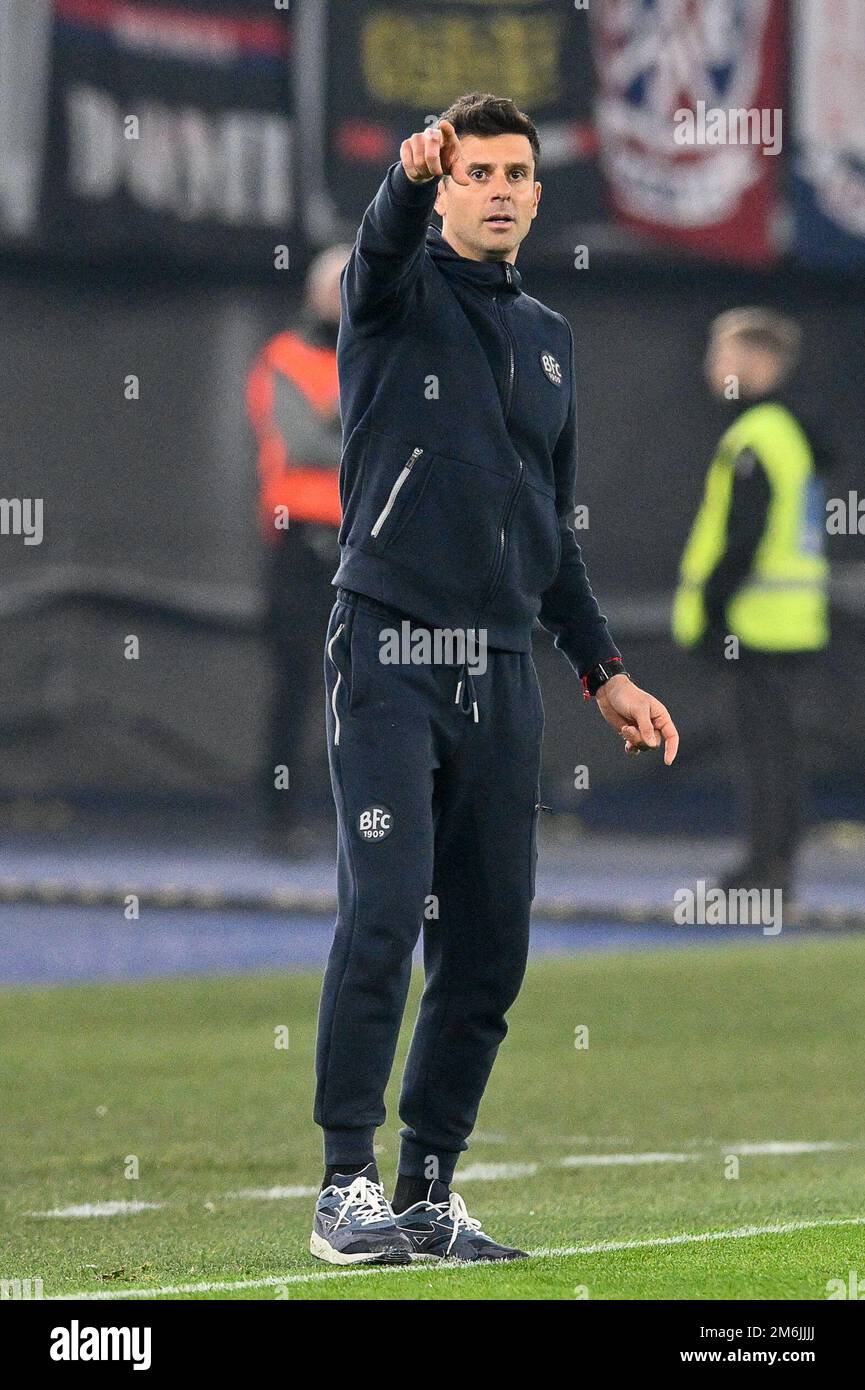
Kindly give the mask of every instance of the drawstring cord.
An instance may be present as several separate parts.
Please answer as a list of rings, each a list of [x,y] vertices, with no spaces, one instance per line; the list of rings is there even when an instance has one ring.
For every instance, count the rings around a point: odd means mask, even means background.
[[[455,700],[464,714],[473,713],[474,722],[479,722],[479,716],[475,685],[467,658],[460,668],[460,673],[456,688]],[[554,813],[554,808],[542,802],[537,802],[533,808],[537,811],[545,811],[549,813]]]
[[[459,678],[457,683],[454,703],[457,703],[464,714],[473,713],[474,722],[479,722],[479,716],[475,685],[467,658],[459,669]],[[544,811],[550,813],[554,813],[554,808],[540,801],[535,803],[534,810],[538,812]]]
[[[479,722],[479,716],[476,691],[472,674],[469,668],[467,657],[460,668],[460,676],[456,686],[455,703],[459,704],[461,711],[465,714],[473,713],[474,723]]]

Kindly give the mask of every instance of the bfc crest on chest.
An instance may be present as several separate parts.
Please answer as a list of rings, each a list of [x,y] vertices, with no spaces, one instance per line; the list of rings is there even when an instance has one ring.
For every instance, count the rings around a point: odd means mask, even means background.
[[[545,373],[548,378],[555,386],[562,386],[562,374],[561,367],[557,359],[550,352],[542,352],[540,358],[541,364]]]

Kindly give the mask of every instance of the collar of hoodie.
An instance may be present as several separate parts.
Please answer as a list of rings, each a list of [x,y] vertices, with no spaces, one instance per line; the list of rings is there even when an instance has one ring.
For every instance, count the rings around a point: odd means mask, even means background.
[[[429,225],[426,236],[426,246],[433,259],[449,277],[456,277],[477,288],[492,293],[504,291],[516,295],[521,293],[521,275],[515,266],[505,261],[480,261],[460,256],[444,238],[437,227]]]

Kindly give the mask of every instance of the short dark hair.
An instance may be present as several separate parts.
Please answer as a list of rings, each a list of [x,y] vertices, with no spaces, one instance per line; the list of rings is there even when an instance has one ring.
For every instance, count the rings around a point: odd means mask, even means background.
[[[491,93],[471,92],[461,96],[438,118],[448,120],[453,126],[457,137],[467,134],[482,136],[494,136],[502,134],[520,134],[527,137],[532,149],[536,173],[540,160],[541,150],[537,129],[530,117],[520,110],[510,98],[497,96]]]

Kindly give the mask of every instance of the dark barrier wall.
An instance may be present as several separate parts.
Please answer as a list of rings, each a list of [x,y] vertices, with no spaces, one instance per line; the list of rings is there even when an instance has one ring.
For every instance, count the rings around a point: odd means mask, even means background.
[[[242,796],[253,806],[268,684],[267,656],[259,632],[262,607],[261,556],[255,521],[255,467],[243,410],[244,373],[259,344],[292,318],[293,301],[284,286],[243,288],[193,281],[154,285],[8,269],[0,282],[0,413],[4,422],[4,498],[44,499],[44,539],[29,546],[20,535],[0,535],[0,729],[3,796],[94,793]],[[578,501],[589,506],[589,528],[580,534],[594,585],[635,678],[668,701],[686,738],[674,788],[704,795],[699,815],[712,819],[716,789],[732,771],[719,749],[727,695],[666,636],[666,613],[681,548],[721,421],[701,386],[700,365],[704,328],[714,313],[740,302],[775,302],[801,314],[816,386],[840,446],[840,465],[833,496],[861,486],[865,425],[863,312],[854,295],[827,282],[751,278],[684,267],[663,278],[585,271],[555,280],[529,276],[528,289],[567,313],[575,328],[580,385],[581,464]],[[671,777],[648,758],[634,764],[581,696],[572,670],[539,631],[536,648],[546,707],[545,800],[603,814],[595,792],[672,789]],[[831,538],[836,587],[835,662],[807,697],[812,771],[837,797],[862,791],[865,735],[859,715],[865,663],[862,537]],[[576,765],[589,767],[589,793],[572,789]],[[323,728],[314,726],[311,751],[323,759]],[[124,658],[128,637],[139,638],[138,660]],[[125,398],[132,374],[138,378],[139,399]]]

